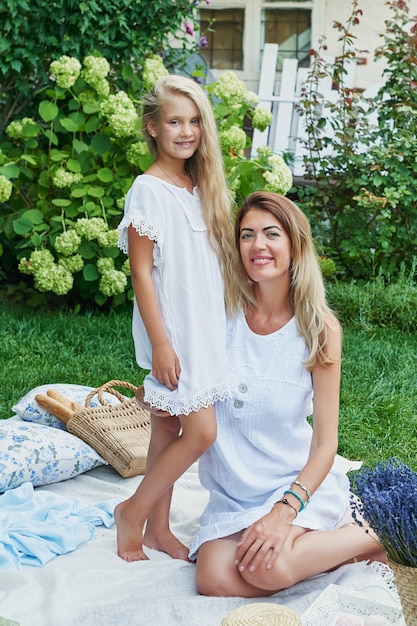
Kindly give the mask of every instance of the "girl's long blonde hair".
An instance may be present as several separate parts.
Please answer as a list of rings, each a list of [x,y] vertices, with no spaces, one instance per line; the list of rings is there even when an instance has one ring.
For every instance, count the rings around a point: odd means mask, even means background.
[[[309,371],[317,364],[325,365],[335,362],[329,354],[328,337],[328,327],[338,325],[338,321],[327,303],[323,279],[311,233],[309,222],[303,212],[288,198],[271,192],[262,191],[250,194],[243,205],[237,213],[235,227],[235,240],[238,251],[240,244],[240,225],[245,214],[252,209],[258,209],[267,211],[274,215],[279,222],[291,241],[290,300],[299,330],[306,342],[309,352],[305,365]],[[241,268],[244,272],[243,264],[240,258]],[[246,282],[249,280],[246,273]]]
[[[201,141],[195,153],[186,163],[186,170],[199,190],[203,213],[208,231],[209,240],[218,257],[224,280],[226,307],[229,313],[242,307],[245,298],[244,285],[239,279],[238,256],[234,243],[232,207],[232,200],[227,186],[223,160],[215,121],[211,105],[203,89],[191,79],[177,75],[168,75],[159,79],[143,101],[142,130],[150,152],[156,159],[158,155],[157,143],[148,130],[147,125],[150,120],[156,125],[159,120],[161,106],[171,97],[180,94],[189,97],[199,110],[201,133]]]

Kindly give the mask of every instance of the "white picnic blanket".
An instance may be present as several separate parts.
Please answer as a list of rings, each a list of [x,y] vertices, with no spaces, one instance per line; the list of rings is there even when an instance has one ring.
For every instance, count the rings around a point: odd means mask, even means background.
[[[152,550],[146,550],[150,560],[145,562],[127,563],[118,557],[116,551],[116,530],[114,525],[109,528],[100,525],[95,528],[95,536],[70,553],[55,557],[41,568],[23,564],[21,569],[0,570],[0,615],[26,626],[176,626],[220,626],[222,618],[234,608],[254,601],[255,599],[202,597],[197,593],[194,580],[195,566]],[[257,601],[285,604],[301,615],[327,586],[332,583],[359,591],[363,591],[382,601],[396,600],[386,580],[371,567],[361,563],[344,566],[331,573],[318,576],[272,596]],[[133,493],[141,477],[122,479],[112,467],[102,466],[70,480],[38,488],[40,492],[44,491],[78,501],[84,501],[92,506],[110,500],[120,501]],[[172,509],[172,529],[187,546],[198,527],[198,520],[207,500],[207,494],[200,485],[195,464],[175,485]]]

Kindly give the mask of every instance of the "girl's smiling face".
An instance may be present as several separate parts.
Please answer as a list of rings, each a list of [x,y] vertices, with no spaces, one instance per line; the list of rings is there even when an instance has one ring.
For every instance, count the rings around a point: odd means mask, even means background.
[[[288,278],[290,274],[291,254],[291,240],[276,217],[268,211],[260,209],[252,208],[243,217],[240,226],[240,253],[244,267],[251,280],[259,283],[284,277]]]
[[[156,134],[158,149],[158,155],[178,159],[188,159],[194,154],[200,143],[202,133],[200,123],[200,116],[198,108],[194,102],[186,96],[181,94],[174,94],[167,99],[160,107],[160,116],[157,124],[155,126],[152,121],[148,123],[148,130]]]

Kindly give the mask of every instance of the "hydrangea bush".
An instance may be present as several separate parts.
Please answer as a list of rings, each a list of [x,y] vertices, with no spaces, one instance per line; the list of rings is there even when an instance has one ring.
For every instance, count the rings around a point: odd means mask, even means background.
[[[133,298],[127,257],[117,247],[118,234],[117,227],[123,211],[125,196],[135,177],[148,168],[152,161],[140,129],[141,96],[159,77],[168,73],[160,56],[151,54],[144,63],[142,85],[135,97],[113,87],[110,64],[104,57],[88,56],[82,61],[64,55],[50,64],[50,84],[38,109],[38,117],[11,121],[6,128],[6,137],[0,145],[0,242],[3,247],[2,264],[3,278],[12,283],[22,279],[27,288],[34,287],[37,292],[66,297],[71,306],[79,306],[84,302],[117,306]],[[244,120],[251,120],[252,126],[263,130],[272,121],[270,112],[259,107],[257,95],[249,92],[233,72],[226,72],[220,79],[206,87],[208,95],[212,100],[229,183],[237,203],[253,190],[264,188],[286,195],[292,184],[291,171],[280,156],[266,148],[259,151],[256,160],[246,157],[251,141],[243,129]]]

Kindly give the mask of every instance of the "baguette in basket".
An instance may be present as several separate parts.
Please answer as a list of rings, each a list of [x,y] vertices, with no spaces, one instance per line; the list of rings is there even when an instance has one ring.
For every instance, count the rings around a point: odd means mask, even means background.
[[[145,473],[147,456],[151,432],[149,411],[140,407],[134,397],[127,399],[112,387],[124,387],[136,392],[138,387],[126,382],[113,380],[90,392],[87,397],[84,406],[70,400],[58,391],[50,388],[46,394],[38,394],[35,399],[43,407],[65,424],[68,431],[82,439],[98,452],[122,477],[131,477]],[[115,405],[107,404],[104,396],[105,392],[111,393],[119,399],[120,403]],[[89,406],[96,393],[101,405],[94,407]]]

